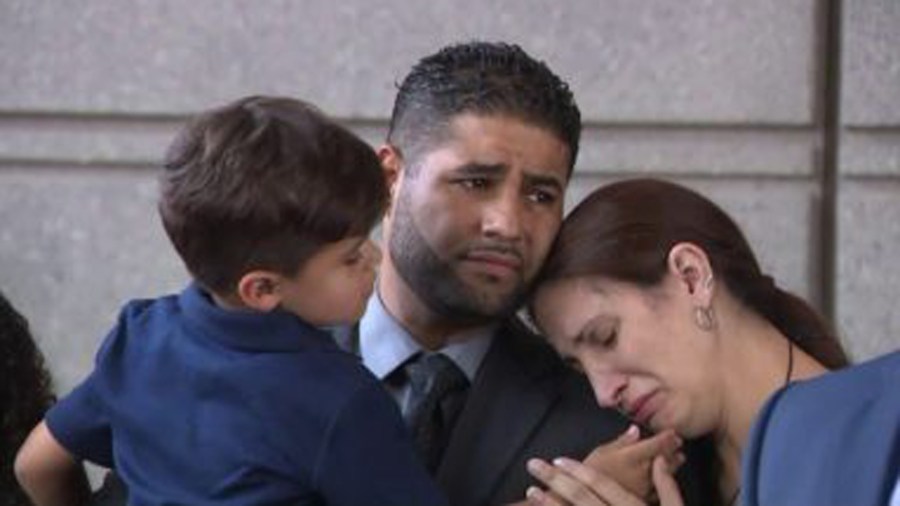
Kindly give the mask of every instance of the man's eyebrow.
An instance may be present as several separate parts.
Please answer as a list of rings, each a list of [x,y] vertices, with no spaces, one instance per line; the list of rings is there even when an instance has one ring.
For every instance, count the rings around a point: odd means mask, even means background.
[[[536,186],[552,187],[560,192],[564,192],[564,183],[558,178],[553,176],[531,173],[533,174],[525,174],[525,180],[529,185]]]
[[[501,174],[507,171],[507,167],[503,164],[491,164],[474,162],[470,162],[456,168],[453,172],[458,175],[481,176]]]

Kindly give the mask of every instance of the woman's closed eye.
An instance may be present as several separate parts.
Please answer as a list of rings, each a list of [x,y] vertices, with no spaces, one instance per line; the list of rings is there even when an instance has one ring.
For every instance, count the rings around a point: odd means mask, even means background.
[[[590,329],[587,333],[585,341],[592,346],[600,347],[604,349],[611,349],[617,344],[618,336],[618,327],[615,325],[611,325],[598,328]]]
[[[569,367],[574,370],[580,373],[584,373],[583,367],[578,359],[572,356],[563,356],[562,358],[564,363]]]

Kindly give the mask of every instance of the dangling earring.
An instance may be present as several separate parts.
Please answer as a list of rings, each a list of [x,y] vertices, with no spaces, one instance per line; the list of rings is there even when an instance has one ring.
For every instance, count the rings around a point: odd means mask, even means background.
[[[711,331],[715,326],[715,319],[713,309],[710,307],[701,307],[697,306],[694,311],[695,322],[699,328],[705,331]]]

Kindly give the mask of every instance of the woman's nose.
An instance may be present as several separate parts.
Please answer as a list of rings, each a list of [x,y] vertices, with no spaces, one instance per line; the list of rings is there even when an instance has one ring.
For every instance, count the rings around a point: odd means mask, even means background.
[[[623,391],[627,384],[627,380],[625,376],[618,373],[607,371],[588,370],[587,373],[598,404],[603,407],[616,408],[620,405]]]

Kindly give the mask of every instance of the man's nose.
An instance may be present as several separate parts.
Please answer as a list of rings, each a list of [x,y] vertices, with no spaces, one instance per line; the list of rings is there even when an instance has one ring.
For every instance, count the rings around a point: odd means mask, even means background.
[[[524,210],[518,192],[508,189],[496,195],[496,198],[486,204],[483,219],[483,231],[486,236],[510,240],[517,240],[521,238],[522,232],[522,222]]]

